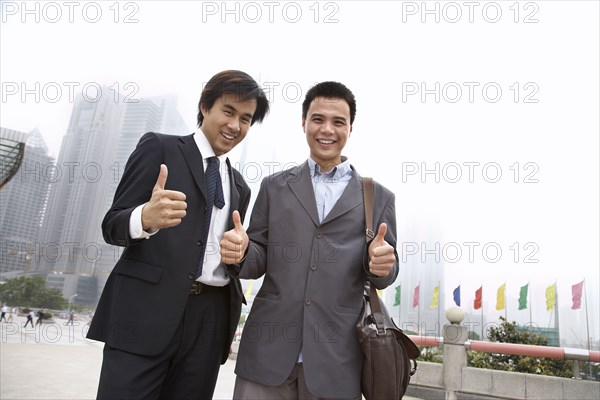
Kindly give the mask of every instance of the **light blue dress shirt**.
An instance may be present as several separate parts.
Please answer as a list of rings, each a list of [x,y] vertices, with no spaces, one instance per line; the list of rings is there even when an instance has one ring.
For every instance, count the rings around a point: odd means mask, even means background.
[[[320,166],[313,160],[309,157],[308,162],[310,170],[310,174],[315,196],[318,212],[319,222],[322,222],[334,206],[337,201],[341,196],[353,174],[350,164],[347,157],[342,157],[342,162],[330,171],[326,172],[320,172]]]

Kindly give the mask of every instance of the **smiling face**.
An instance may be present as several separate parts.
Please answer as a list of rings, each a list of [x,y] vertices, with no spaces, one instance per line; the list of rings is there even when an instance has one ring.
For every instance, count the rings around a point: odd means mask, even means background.
[[[316,97],[311,103],[302,124],[310,150],[310,156],[320,167],[322,171],[329,171],[335,166],[341,163],[341,153],[351,133],[352,127],[350,120],[350,109],[348,104],[344,99],[334,98]]]
[[[223,94],[220,98],[216,100],[211,109],[209,110],[202,106],[201,111],[204,118],[201,127],[200,127],[217,156],[227,153],[244,139],[250,127],[257,104],[256,99],[240,101],[238,96],[234,94]]]

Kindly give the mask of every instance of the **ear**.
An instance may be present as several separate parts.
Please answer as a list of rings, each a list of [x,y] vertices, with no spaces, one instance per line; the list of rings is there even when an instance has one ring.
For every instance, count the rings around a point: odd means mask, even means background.
[[[201,104],[200,108],[200,112],[201,112],[204,118],[206,118],[206,116],[209,112],[209,111],[204,104]]]
[[[306,122],[305,118],[302,118],[302,128],[304,132],[305,129],[305,122]]]
[[[352,125],[350,125],[349,135],[348,135],[350,138],[352,131]]]

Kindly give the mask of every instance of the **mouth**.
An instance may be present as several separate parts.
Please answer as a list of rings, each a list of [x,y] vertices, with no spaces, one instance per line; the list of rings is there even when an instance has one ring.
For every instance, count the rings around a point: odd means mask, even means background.
[[[323,145],[331,145],[335,143],[335,141],[334,140],[326,139],[317,139],[317,142]]]
[[[228,140],[233,141],[238,136],[223,132],[221,131],[220,133],[222,137],[223,137]]]

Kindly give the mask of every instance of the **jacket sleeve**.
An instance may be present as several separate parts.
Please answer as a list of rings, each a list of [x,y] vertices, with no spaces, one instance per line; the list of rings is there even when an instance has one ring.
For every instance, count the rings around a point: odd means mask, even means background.
[[[364,267],[367,278],[377,289],[384,289],[395,281],[399,272],[399,259],[397,251],[396,228],[395,195],[391,192],[380,185],[375,185],[375,198],[382,198],[386,200],[384,205],[382,215],[378,218],[374,218],[376,222],[373,228],[376,234],[380,224],[387,223],[387,232],[384,239],[394,248],[395,262],[390,272],[387,276],[381,277],[375,275],[369,272],[369,261],[368,248],[372,241],[368,241],[364,257]]]
[[[105,241],[110,244],[120,246],[129,246],[147,239],[131,239],[129,232],[129,222],[131,213],[136,207],[149,201],[160,170],[160,165],[163,161],[163,154],[161,142],[157,134],[149,132],[142,137],[127,161],[123,175],[115,193],[113,204],[106,214],[102,223],[102,231]]]
[[[249,228],[247,232],[249,239],[249,244],[245,258],[238,268],[230,269],[230,273],[235,277],[242,279],[256,279],[265,274],[267,266],[267,259],[269,216],[268,191],[267,185],[268,177],[263,179],[259,192],[252,211]]]

